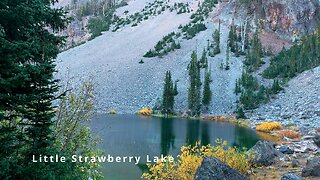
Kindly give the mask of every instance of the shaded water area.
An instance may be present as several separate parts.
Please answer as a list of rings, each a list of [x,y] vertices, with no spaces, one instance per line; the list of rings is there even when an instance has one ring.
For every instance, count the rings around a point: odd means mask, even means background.
[[[232,124],[220,122],[174,118],[170,118],[146,117],[134,115],[107,115],[97,115],[91,125],[93,132],[99,135],[102,140],[98,147],[105,151],[106,155],[123,157],[126,156],[136,156],[141,157],[139,164],[135,165],[135,162],[106,162],[102,164],[102,169],[105,179],[114,179],[118,180],[135,179],[140,179],[141,175],[146,169],[147,154],[151,160],[154,156],[171,155],[174,157],[180,153],[180,147],[184,145],[195,144],[198,140],[204,145],[210,144],[215,145],[215,140],[219,138],[227,141],[229,145],[234,146],[250,148],[260,139],[256,132],[248,128],[242,127]]]

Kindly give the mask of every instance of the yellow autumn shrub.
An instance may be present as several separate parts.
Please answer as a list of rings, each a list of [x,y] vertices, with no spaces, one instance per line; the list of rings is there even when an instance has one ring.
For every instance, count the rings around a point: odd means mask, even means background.
[[[270,132],[274,130],[279,130],[281,128],[281,124],[277,122],[265,122],[261,124],[256,127],[256,129],[257,131]]]
[[[247,154],[245,150],[240,150],[235,147],[227,147],[227,142],[225,141],[217,140],[217,145],[213,146],[209,145],[200,147],[198,143],[194,146],[181,146],[181,154],[177,156],[177,160],[173,162],[158,162],[154,165],[148,164],[149,172],[142,175],[141,177],[149,180],[154,179],[162,180],[167,179],[177,180],[175,179],[183,180],[190,180],[194,179],[194,176],[204,157],[209,157],[213,156],[224,162],[241,173],[243,174],[247,174],[251,167],[249,161],[252,156],[253,155]]]
[[[213,146],[212,149],[212,156],[216,157],[217,158],[221,161],[224,162],[231,167],[236,170],[243,174],[247,174],[250,169],[251,165],[250,167],[249,159],[251,159],[253,158],[253,154],[250,154],[246,153],[246,149],[240,150],[236,147],[233,147],[227,146],[227,142],[225,141],[217,140],[217,146]]]
[[[150,116],[152,113],[152,109],[147,107],[145,108],[140,109],[137,113],[140,115]]]

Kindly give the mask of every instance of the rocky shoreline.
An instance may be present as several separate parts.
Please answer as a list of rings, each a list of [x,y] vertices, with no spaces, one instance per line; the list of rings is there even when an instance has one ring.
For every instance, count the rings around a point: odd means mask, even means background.
[[[320,128],[320,66],[311,70],[306,71],[300,74],[296,77],[289,81],[284,91],[280,93],[273,99],[269,103],[262,105],[258,108],[246,114],[250,122],[260,123],[266,121],[276,121],[281,123],[284,125],[293,125],[298,126],[304,129],[316,128]]]
[[[271,135],[275,135],[280,132],[289,131],[298,133],[300,137],[292,138],[284,136],[280,138],[274,142],[262,141],[257,143],[252,149],[257,151],[260,158],[257,164],[263,165],[260,167],[255,168],[254,179],[281,179],[285,180],[314,179],[319,179],[320,175],[319,171],[320,165],[320,128],[309,128],[294,126],[285,126],[281,130],[267,133]],[[253,122],[249,122],[250,126],[254,129],[258,123]]]
[[[246,176],[241,175],[241,174],[222,162],[213,157],[204,159],[195,176],[195,179],[229,179],[233,180],[246,179],[255,179],[260,180],[270,179],[293,180],[303,180],[301,179],[315,180],[320,178],[320,152],[319,139],[320,135],[318,134],[318,139],[306,139],[299,142],[288,141],[285,143],[283,142],[279,144],[277,143],[266,141],[258,141],[249,151],[253,152],[254,157],[251,161],[255,166],[252,171]],[[306,142],[311,143],[305,145]],[[312,143],[312,147],[308,146]],[[305,148],[305,150],[301,150],[301,148]],[[300,147],[298,150],[296,146]]]

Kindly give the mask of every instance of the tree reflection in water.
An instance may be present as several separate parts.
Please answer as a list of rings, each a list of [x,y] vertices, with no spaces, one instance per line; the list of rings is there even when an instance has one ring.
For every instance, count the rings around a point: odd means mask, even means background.
[[[173,129],[173,119],[169,118],[161,118],[161,154],[166,155],[168,155],[170,148],[172,148],[174,147],[174,143],[175,137]]]

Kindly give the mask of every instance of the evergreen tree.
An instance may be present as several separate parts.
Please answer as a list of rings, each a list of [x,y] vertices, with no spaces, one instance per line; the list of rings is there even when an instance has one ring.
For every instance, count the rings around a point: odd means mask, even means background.
[[[214,48],[213,46],[214,50],[213,51],[214,55],[219,54],[220,52],[220,27],[219,30],[215,30],[213,36],[214,44]]]
[[[230,68],[230,64],[229,66],[230,60],[230,51],[229,47],[227,47],[226,54],[226,61],[225,70],[229,70]]]
[[[230,48],[231,52],[235,52],[235,46],[237,39],[236,28],[233,24],[230,28],[229,34],[228,37],[228,45]]]
[[[54,33],[66,27],[67,20],[65,12],[61,9],[53,9],[52,3],[56,1],[48,1],[36,0],[32,1],[22,0],[18,1],[6,0],[2,0],[0,4],[0,52],[1,56],[0,75],[0,164],[1,168],[0,179],[60,179],[67,176],[65,168],[59,167],[62,164],[36,163],[30,163],[33,154],[35,156],[51,154],[57,152],[53,146],[55,141],[52,130],[54,111],[52,103],[56,98],[54,95],[58,89],[57,80],[53,80],[53,74],[55,70],[54,60],[59,52],[58,47],[63,43],[63,38],[56,36],[51,32],[48,31],[49,26]]]
[[[177,81],[174,85],[173,83],[170,70],[169,72],[167,70],[164,82],[163,96],[162,105],[162,113],[166,115],[166,116],[174,113],[174,97],[178,94],[177,85]]]
[[[191,56],[191,60],[188,68],[189,68],[190,85],[188,95],[188,106],[192,117],[193,116],[199,116],[200,114],[201,106],[200,87],[201,89],[200,72],[200,64],[197,59],[197,55],[195,51],[194,50]]]
[[[282,89],[282,88],[279,83],[279,80],[278,79],[274,79],[271,89],[273,94],[275,94],[279,93]]]
[[[211,78],[211,71],[206,68],[205,73],[204,80],[203,95],[202,102],[204,106],[205,106],[207,110],[208,109],[208,105],[209,106],[212,99],[212,93],[210,88]]]
[[[237,106],[236,111],[237,116],[235,117],[238,119],[246,119],[247,117],[245,115],[244,111],[242,107]]]
[[[173,94],[174,96],[178,95],[178,91],[177,82],[176,80],[175,83],[173,90]]]
[[[235,57],[240,57],[240,52],[239,48],[238,43],[235,43],[235,52],[234,53]]]
[[[235,90],[236,91],[234,91],[237,96],[240,92],[241,94],[241,81],[237,79],[236,78]]]
[[[261,59],[263,55],[262,46],[261,42],[259,38],[258,31],[255,31],[255,32],[252,39],[250,48],[248,50],[246,55],[246,59],[245,63],[250,69],[250,71],[254,71],[260,67],[263,62]]]
[[[206,68],[208,65],[207,57],[206,56],[206,52],[204,48],[202,54],[200,61],[201,65],[202,68]]]
[[[243,40],[242,49],[241,49],[244,53],[246,49],[247,50],[249,46],[249,35],[250,27],[248,21],[246,21],[246,22],[243,29],[244,30],[243,35],[244,37],[241,39]]]

